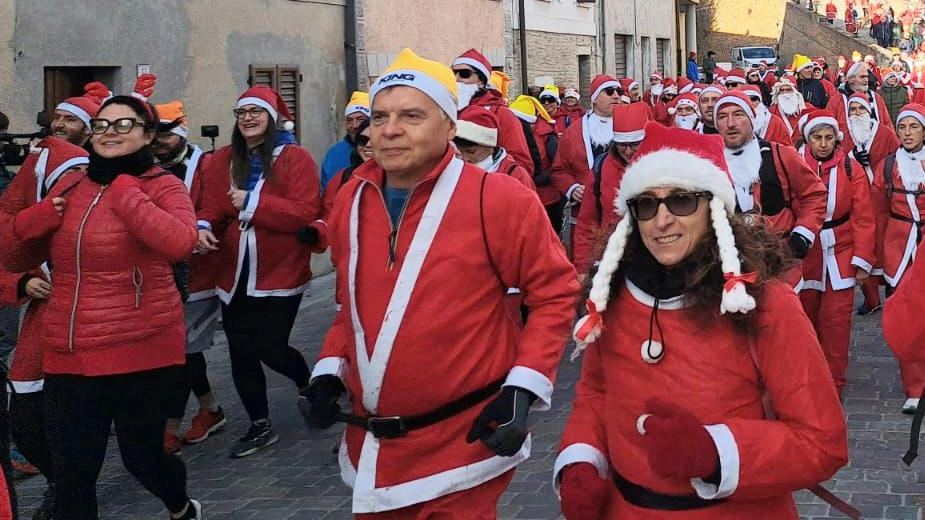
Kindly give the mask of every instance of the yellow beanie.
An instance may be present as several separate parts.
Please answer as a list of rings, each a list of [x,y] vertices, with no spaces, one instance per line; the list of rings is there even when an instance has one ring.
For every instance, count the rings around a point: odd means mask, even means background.
[[[374,84],[370,91],[370,107],[374,102],[375,96],[380,92],[385,89],[397,86],[406,86],[414,88],[429,96],[454,122],[457,118],[458,106],[458,92],[454,73],[451,68],[438,62],[421,58],[409,49],[404,48]]]
[[[519,117],[530,123],[534,123],[538,116],[548,122],[554,122],[545,109],[534,97],[527,95],[519,95],[509,108]]]
[[[796,73],[799,73],[803,69],[808,67],[813,66],[813,62],[806,56],[795,53],[791,69]]]
[[[361,91],[354,91],[345,109],[345,116],[348,116],[353,113],[360,112],[369,117],[370,113],[369,105],[370,103],[369,94]]]
[[[164,104],[154,105],[158,114],[160,123],[169,124],[179,120],[179,124],[170,129],[169,132],[187,139],[188,136],[188,127],[186,117],[183,111],[184,107],[182,102],[178,100],[174,100]]]
[[[509,86],[511,82],[511,77],[500,71],[492,71],[490,79],[490,83],[500,92],[506,101],[508,98]]]

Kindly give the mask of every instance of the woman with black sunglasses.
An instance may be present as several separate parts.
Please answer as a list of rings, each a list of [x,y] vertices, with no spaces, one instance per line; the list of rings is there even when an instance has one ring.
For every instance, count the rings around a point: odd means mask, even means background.
[[[96,485],[113,423],[125,468],[165,504],[173,519],[202,519],[201,505],[186,495],[186,468],[180,459],[163,451],[163,433],[169,408],[177,388],[183,388],[185,333],[181,299],[172,266],[190,256],[197,243],[196,217],[184,183],[156,166],[151,145],[159,119],[153,106],[132,96],[116,96],[104,103],[96,119],[90,120],[92,150],[87,174],[74,174],[58,182],[44,200],[15,216],[11,232],[3,236],[2,252],[7,268],[33,269],[46,260],[53,270],[54,284],[44,316],[46,348],[44,359],[47,432],[56,474],[55,519],[97,519]]]
[[[819,376],[828,370],[814,331],[791,288],[778,279],[790,261],[781,251],[780,239],[736,214],[736,200],[720,138],[650,123],[645,128],[646,136],[623,177],[616,204],[622,219],[608,240],[590,291],[588,314],[576,324],[577,352],[584,351],[583,371],[555,467],[555,482],[567,520],[631,519],[728,520],[747,518],[798,519],[791,492],[825,481],[847,461],[847,436],[842,411],[831,379]]]

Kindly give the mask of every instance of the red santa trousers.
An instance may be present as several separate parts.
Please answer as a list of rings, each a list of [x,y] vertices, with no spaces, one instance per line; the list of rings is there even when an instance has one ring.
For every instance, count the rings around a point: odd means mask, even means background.
[[[510,484],[515,470],[511,470],[498,477],[470,489],[449,494],[429,501],[398,509],[379,513],[359,514],[354,515],[357,520],[435,520],[465,518],[469,520],[495,520],[497,516],[497,505],[501,496]]]
[[[827,282],[825,291],[809,290],[800,291],[800,299],[805,312],[814,326],[833,379],[835,385],[840,395],[846,383],[846,375],[849,359],[849,348],[851,332],[851,322],[853,311],[854,287],[834,291]]]

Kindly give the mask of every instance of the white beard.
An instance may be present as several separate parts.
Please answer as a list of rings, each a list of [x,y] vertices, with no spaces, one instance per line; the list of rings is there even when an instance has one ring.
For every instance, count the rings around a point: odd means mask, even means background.
[[[787,116],[793,116],[799,114],[805,106],[802,97],[799,93],[794,92],[792,93],[778,94],[777,101],[781,113]]]
[[[651,87],[651,94],[656,97],[661,95],[663,90],[663,85],[661,84],[656,84]]]
[[[695,114],[694,114],[684,116],[678,115],[674,115],[674,125],[675,127],[689,130],[693,130],[699,120],[699,116]]]
[[[743,147],[739,155],[733,155],[740,150],[725,148],[724,153],[734,185],[737,199],[741,211],[750,211],[754,206],[754,201],[751,191],[752,185],[760,180],[759,172],[762,159],[757,139],[753,139]]]
[[[756,136],[763,138],[771,119],[771,114],[767,108],[761,103],[756,110],[756,116],[754,122],[754,132]]]
[[[896,162],[899,175],[904,187],[908,190],[917,190],[921,184],[925,183],[925,168],[923,168],[922,160],[925,159],[925,149],[919,151],[912,155],[904,149],[900,148],[896,154]]]
[[[861,149],[869,150],[869,145],[873,136],[873,121],[868,113],[863,116],[849,116],[848,121],[848,128],[851,136],[856,146]]]
[[[593,114],[585,121],[588,125],[588,135],[593,146],[609,146],[613,139],[613,121],[611,117],[605,118]]]
[[[461,111],[467,107],[475,94],[479,89],[478,84],[466,84],[457,82],[458,98],[458,110]]]

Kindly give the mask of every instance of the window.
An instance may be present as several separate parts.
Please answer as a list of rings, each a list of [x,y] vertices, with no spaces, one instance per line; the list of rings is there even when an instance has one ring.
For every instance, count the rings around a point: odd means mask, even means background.
[[[591,56],[587,55],[578,55],[578,62],[579,84],[579,90],[582,100],[590,100],[591,66]]]
[[[640,38],[640,45],[642,53],[642,63],[643,73],[648,75],[653,72],[653,67],[651,59],[650,38],[645,36],[644,36]],[[657,69],[660,73],[664,74],[663,69]]]
[[[116,82],[116,74],[120,68],[117,67],[45,67],[44,72],[44,110],[51,112],[56,105],[66,98],[83,95],[85,84],[95,81],[99,81],[111,88]]]
[[[749,48],[743,48],[742,51],[745,59],[759,60],[776,59],[775,51],[769,47],[753,47]]]
[[[300,126],[298,122],[300,115],[300,85],[302,78],[297,66],[265,65],[249,65],[249,86],[266,86],[274,89],[280,94],[294,118],[296,140],[300,143]]]
[[[666,66],[670,61],[670,40],[666,39],[657,39],[656,41],[657,65],[659,70],[664,74],[666,70]]]
[[[619,78],[624,78],[630,76],[629,72],[629,68],[632,62],[632,35],[615,34],[614,54],[615,66],[615,75]]]

